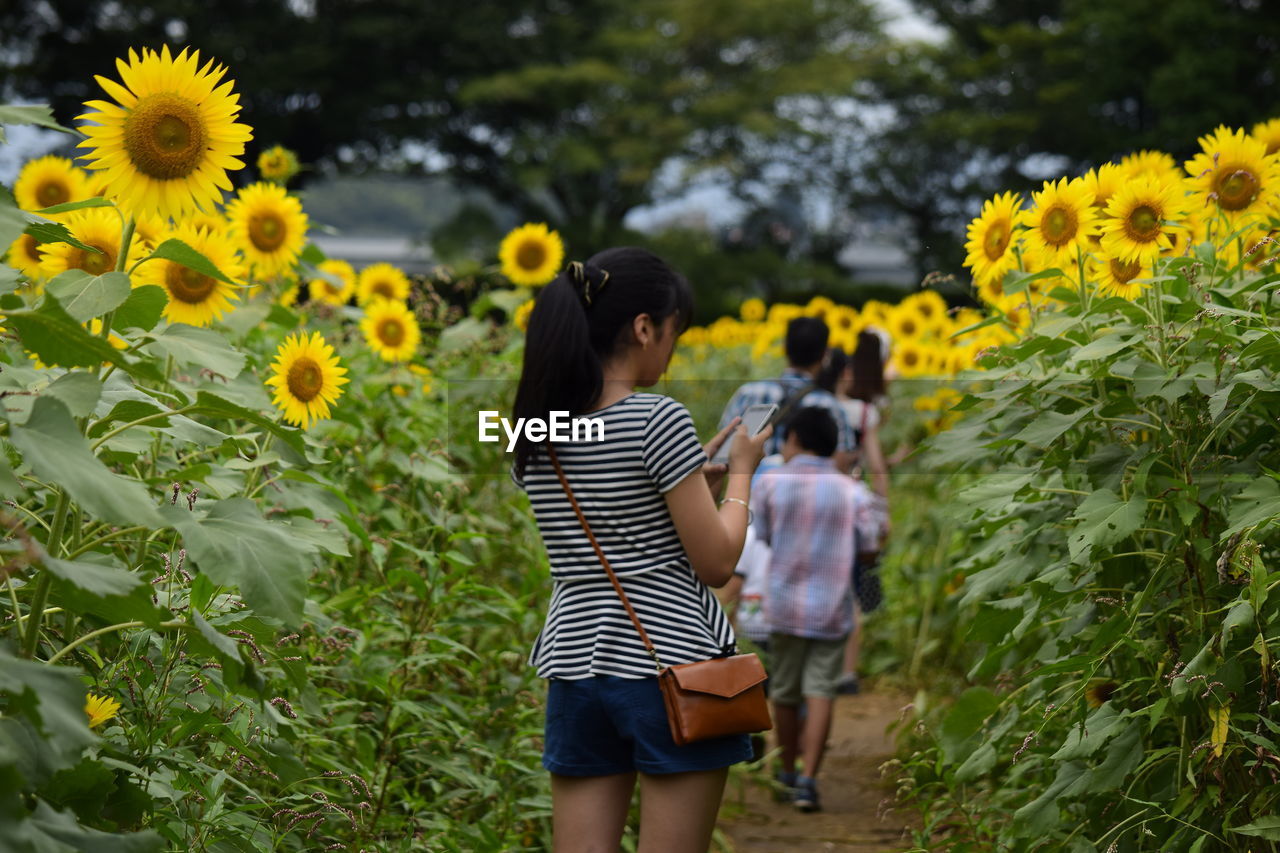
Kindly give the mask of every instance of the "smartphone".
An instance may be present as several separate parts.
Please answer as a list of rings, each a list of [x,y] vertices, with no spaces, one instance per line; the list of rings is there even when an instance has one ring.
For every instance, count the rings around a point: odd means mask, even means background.
[[[771,421],[778,408],[777,404],[757,404],[748,407],[742,416],[742,424],[749,435],[754,436],[764,429]],[[731,433],[711,460],[711,464],[727,464],[729,457],[729,451],[734,433]]]

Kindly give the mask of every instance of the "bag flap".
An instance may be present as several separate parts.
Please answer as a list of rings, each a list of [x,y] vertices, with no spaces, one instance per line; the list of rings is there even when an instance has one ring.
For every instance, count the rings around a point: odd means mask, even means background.
[[[730,657],[673,666],[667,670],[683,691],[705,693],[725,698],[731,698],[763,682],[768,676],[758,656],[753,654],[743,654]]]

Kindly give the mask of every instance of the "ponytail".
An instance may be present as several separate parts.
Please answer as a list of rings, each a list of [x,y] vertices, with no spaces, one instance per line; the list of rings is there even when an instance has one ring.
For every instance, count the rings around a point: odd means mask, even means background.
[[[513,406],[516,419],[548,418],[551,411],[566,411],[573,415],[584,413],[603,391],[603,365],[626,345],[634,317],[647,313],[659,325],[669,316],[676,314],[678,332],[685,330],[692,317],[692,294],[688,282],[657,256],[642,248],[624,247],[599,252],[584,263],[573,262],[540,292],[528,322],[522,371]],[[522,435],[517,438],[515,468],[520,477],[539,448]]]

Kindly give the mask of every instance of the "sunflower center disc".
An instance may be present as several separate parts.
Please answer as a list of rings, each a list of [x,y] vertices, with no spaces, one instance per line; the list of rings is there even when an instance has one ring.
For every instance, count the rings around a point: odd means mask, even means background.
[[[66,184],[58,181],[48,181],[40,186],[37,192],[37,198],[43,207],[49,207],[71,201],[70,191]]]
[[[166,285],[172,297],[188,304],[200,304],[206,301],[216,286],[216,280],[209,276],[199,273],[194,270],[177,264],[171,263],[166,273]]]
[[[393,287],[390,282],[384,281],[380,281],[373,284],[370,289],[371,293],[382,297],[389,300],[394,300],[397,298]]]
[[[134,167],[140,172],[158,180],[169,180],[187,177],[196,171],[205,159],[207,131],[197,104],[188,99],[172,93],[157,93],[141,99],[124,121],[124,147]]]
[[[1144,242],[1149,242],[1159,236],[1161,219],[1157,211],[1149,206],[1143,205],[1134,209],[1128,218],[1128,234],[1132,239]]]
[[[1257,177],[1245,167],[1237,166],[1229,166],[1219,170],[1218,177],[1215,182],[1215,189],[1220,207],[1227,210],[1236,211],[1247,208],[1253,201],[1259,189],[1259,183]]]
[[[98,276],[114,269],[116,261],[116,253],[111,247],[99,242],[85,240],[84,244],[100,251],[94,252],[77,249],[73,255],[68,259],[68,268],[78,268],[91,275]]]
[[[287,377],[287,385],[292,396],[305,404],[319,395],[324,383],[323,374],[319,365],[313,359],[304,357],[298,359],[289,370]]]
[[[28,234],[24,234],[22,240],[22,249],[29,258],[38,262],[40,258],[39,242],[36,238]]]
[[[1042,218],[1042,232],[1047,242],[1055,246],[1060,246],[1065,244],[1075,236],[1077,229],[1077,219],[1074,211],[1062,206],[1056,206],[1049,209]]]
[[[1010,232],[1003,222],[994,225],[988,230],[984,244],[984,251],[988,259],[992,261],[999,260],[1003,255],[1010,241]]]
[[[1121,283],[1126,284],[1138,275],[1140,268],[1140,262],[1136,261],[1125,263],[1119,261],[1115,259],[1111,259],[1109,263],[1111,272],[1115,279]]]
[[[286,227],[282,220],[273,214],[256,214],[251,217],[249,228],[249,237],[254,246],[260,251],[268,253],[277,250],[284,242],[286,235]]]
[[[516,254],[516,264],[526,270],[537,270],[545,263],[547,254],[545,248],[541,242],[535,241],[524,241],[518,248]]]
[[[405,336],[405,329],[402,323],[397,319],[386,319],[381,321],[377,329],[378,337],[387,347],[398,347],[403,343]]]

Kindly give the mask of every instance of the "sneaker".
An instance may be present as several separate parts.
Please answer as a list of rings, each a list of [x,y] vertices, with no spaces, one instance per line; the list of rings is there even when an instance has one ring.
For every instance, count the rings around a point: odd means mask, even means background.
[[[775,773],[774,780],[781,790],[775,791],[775,798],[780,802],[794,801],[795,789],[798,777],[796,772],[788,772],[780,771]]]
[[[802,812],[815,812],[820,810],[820,804],[815,779],[802,776],[797,778],[792,799],[792,802],[796,809]]]
[[[853,673],[844,673],[837,682],[837,693],[843,695],[857,695],[860,691],[860,685],[857,675]]]

